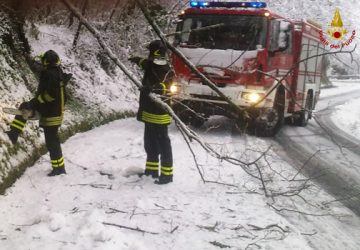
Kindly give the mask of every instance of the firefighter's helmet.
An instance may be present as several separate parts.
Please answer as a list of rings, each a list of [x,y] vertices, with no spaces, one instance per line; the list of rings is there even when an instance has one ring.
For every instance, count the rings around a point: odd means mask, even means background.
[[[155,58],[162,58],[166,56],[166,47],[164,43],[160,40],[155,40],[151,42],[147,47],[149,51],[149,56]]]
[[[55,66],[60,64],[60,59],[58,55],[55,51],[51,50],[47,50],[41,57],[41,63],[46,66]]]

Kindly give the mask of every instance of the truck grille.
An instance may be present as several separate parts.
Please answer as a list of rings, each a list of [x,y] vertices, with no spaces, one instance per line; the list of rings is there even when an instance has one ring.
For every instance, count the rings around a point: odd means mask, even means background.
[[[217,96],[203,95],[195,94],[191,94],[191,97],[196,98],[202,99],[213,100],[220,101],[224,101],[222,97]]]

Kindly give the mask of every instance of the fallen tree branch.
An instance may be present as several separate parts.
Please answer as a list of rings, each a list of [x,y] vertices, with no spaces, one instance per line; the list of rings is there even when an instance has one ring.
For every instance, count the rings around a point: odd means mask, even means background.
[[[325,214],[315,214],[304,212],[298,210],[283,208],[278,208],[268,203],[267,204],[267,205],[275,210],[275,211],[280,212],[286,211],[289,212],[297,213],[309,216],[315,216],[319,217],[328,216],[332,216],[334,215],[329,213]]]
[[[89,186],[93,188],[101,189],[105,189],[112,190],[112,185],[104,184],[98,184],[95,183],[91,184],[73,184],[69,186]]]
[[[172,234],[180,227],[178,226],[177,226],[173,228],[170,232]]]
[[[115,208],[111,208],[111,207],[107,209],[111,210],[107,212],[105,212],[106,214],[121,213],[128,213],[125,211],[119,210]]]
[[[155,235],[159,234],[159,233],[147,231],[139,228],[137,226],[136,228],[122,225],[112,223],[102,222],[102,224],[110,226],[112,226],[116,227],[130,230],[135,231],[137,231],[143,233],[153,234]]]
[[[79,22],[74,38],[72,46],[73,50],[76,48],[78,39],[79,39],[80,34],[82,25],[82,22]],[[88,5],[88,0],[85,0],[83,4],[82,10],[82,14],[84,17],[86,10],[86,9]]]
[[[209,242],[209,243],[215,246],[223,249],[224,248],[231,248],[231,246],[223,244],[219,242],[215,241],[213,241]]]
[[[289,233],[290,231],[288,227],[287,228],[287,225],[285,229],[281,227],[277,224],[272,224],[268,225],[265,227],[261,227],[251,224],[246,224],[251,227],[252,227],[252,230],[256,231],[260,231],[269,229],[274,228],[280,229],[283,233]]]
[[[150,92],[149,96],[153,101],[165,109],[173,118],[177,123],[178,127],[190,140],[194,140],[199,143],[201,147],[213,157],[241,167],[247,174],[256,179],[261,180],[261,176],[254,175],[248,167],[251,166],[263,157],[270,148],[261,156],[256,160],[249,163],[240,160],[229,156],[225,156],[215,150],[210,144],[206,142],[198,135],[184,124],[175,113],[170,106],[163,101],[159,95]],[[100,46],[109,57],[124,73],[138,88],[143,87],[141,83],[133,73],[127,69],[127,68],[117,57],[111,50],[98,30],[94,28],[68,0],[60,0],[80,21],[94,36],[97,40]],[[141,5],[143,10],[152,23],[158,34],[172,52],[175,53],[186,61],[193,70],[200,74],[192,63],[187,60],[184,55],[166,41],[163,34],[155,23],[151,19],[140,1],[136,0],[137,3]],[[222,97],[231,104],[230,100],[212,83],[203,74],[203,79],[209,83],[209,87],[219,94]],[[214,181],[205,181],[210,183],[225,184]],[[234,104],[237,111],[242,111]],[[235,186],[230,184],[226,184],[224,185]]]

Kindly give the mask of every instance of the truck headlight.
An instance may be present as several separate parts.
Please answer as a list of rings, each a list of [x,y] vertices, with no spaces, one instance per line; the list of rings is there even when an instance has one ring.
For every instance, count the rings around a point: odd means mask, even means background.
[[[173,83],[170,87],[169,91],[170,89],[170,94],[176,94],[180,92],[180,86],[176,84]]]
[[[242,99],[243,99],[248,102],[252,103],[256,103],[260,101],[265,95],[261,93],[249,92],[243,92],[242,95]]]

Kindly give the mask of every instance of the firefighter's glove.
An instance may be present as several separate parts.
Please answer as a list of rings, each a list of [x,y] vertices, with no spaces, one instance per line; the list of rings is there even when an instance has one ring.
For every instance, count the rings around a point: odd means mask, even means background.
[[[20,107],[19,105],[19,110],[32,110],[34,109],[34,105],[32,101],[30,101],[26,102],[21,103]]]
[[[139,57],[132,57],[128,58],[129,61],[133,63],[138,64],[140,62],[141,58]]]

